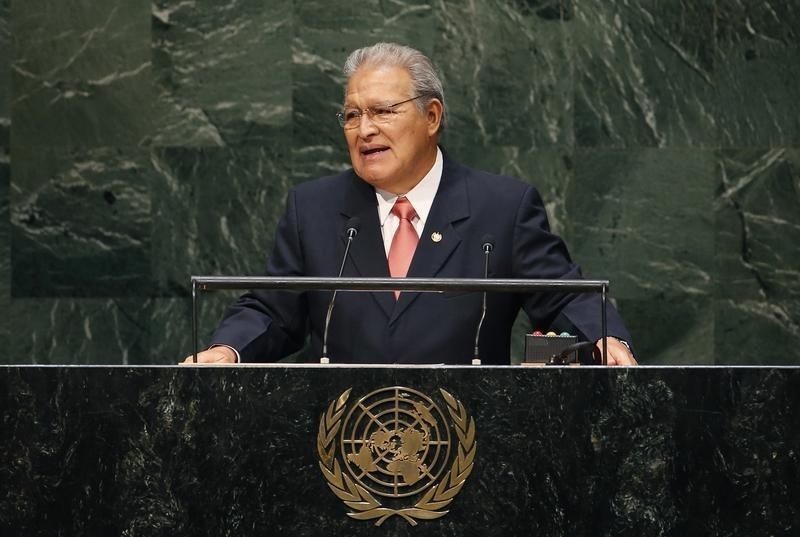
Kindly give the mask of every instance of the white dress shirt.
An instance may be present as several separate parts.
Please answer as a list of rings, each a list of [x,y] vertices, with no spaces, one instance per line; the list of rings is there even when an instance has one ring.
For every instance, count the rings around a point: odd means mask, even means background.
[[[411,222],[419,237],[422,233],[441,180],[443,168],[443,157],[441,151],[437,146],[436,158],[433,166],[417,185],[404,195],[414,208],[417,215]],[[378,203],[378,214],[387,259],[394,235],[399,225],[400,218],[390,212],[399,196],[376,188],[376,195]]]

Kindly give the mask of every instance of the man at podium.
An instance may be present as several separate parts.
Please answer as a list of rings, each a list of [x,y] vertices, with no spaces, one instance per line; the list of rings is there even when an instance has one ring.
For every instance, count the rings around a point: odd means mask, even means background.
[[[489,278],[581,279],[580,268],[573,263],[564,242],[550,231],[545,209],[536,188],[518,180],[471,169],[454,161],[437,143],[446,123],[446,107],[441,81],[430,60],[416,49],[390,43],[380,43],[354,51],[343,66],[347,82],[342,111],[337,115],[349,150],[352,170],[301,184],[289,193],[265,272],[271,276],[337,276],[342,261],[347,233],[355,234],[344,267],[343,276],[366,277],[484,278],[483,243],[492,241]],[[334,363],[432,363],[469,364],[473,356],[473,344],[482,304],[481,293],[352,292],[339,294],[329,328],[328,355]],[[198,354],[198,363],[275,361],[302,348],[308,335],[314,359],[320,358],[329,292],[250,291],[229,308],[213,336],[210,348]],[[600,299],[595,295],[534,293],[530,294],[490,293],[481,334],[482,364],[509,364],[511,326],[522,307],[535,327],[565,330],[601,345]],[[618,313],[608,305],[608,364],[631,365],[636,363],[629,347],[630,337]]]

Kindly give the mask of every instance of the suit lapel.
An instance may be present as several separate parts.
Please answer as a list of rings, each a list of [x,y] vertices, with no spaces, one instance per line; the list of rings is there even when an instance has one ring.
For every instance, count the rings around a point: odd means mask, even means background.
[[[469,217],[469,207],[466,183],[463,177],[455,172],[452,162],[445,158],[441,181],[408,272],[408,277],[435,277],[460,243],[462,239],[452,224]],[[402,292],[392,313],[391,323],[418,297],[420,293]]]
[[[349,256],[358,274],[363,277],[389,277],[387,260],[378,218],[376,193],[372,187],[352,173],[352,180],[342,215],[345,220],[354,217],[360,218],[360,223],[358,233],[351,246]],[[392,292],[373,292],[372,295],[388,317],[395,307],[395,300]]]

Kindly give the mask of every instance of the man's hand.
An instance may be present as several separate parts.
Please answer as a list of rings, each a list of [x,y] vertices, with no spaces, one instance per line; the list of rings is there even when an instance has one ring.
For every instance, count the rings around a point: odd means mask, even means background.
[[[232,349],[224,346],[216,346],[206,350],[202,351],[197,354],[197,364],[217,364],[236,363],[237,361],[236,355]],[[191,355],[184,359],[181,365],[189,364],[193,364],[193,356]]]
[[[637,365],[637,362],[628,347],[619,340],[612,337],[606,338],[607,344],[607,365],[612,366],[628,366]],[[597,341],[596,345],[600,352],[600,356],[602,356],[602,339]]]

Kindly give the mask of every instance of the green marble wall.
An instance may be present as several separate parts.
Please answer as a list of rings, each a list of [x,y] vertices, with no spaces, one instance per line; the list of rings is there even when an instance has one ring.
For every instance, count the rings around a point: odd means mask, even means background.
[[[800,363],[800,90],[800,10],[795,2],[776,0],[657,1],[559,0],[301,2],[250,0],[181,2],[177,0],[42,1],[0,0],[0,290],[2,363],[172,363],[190,350],[189,274],[258,274],[286,193],[293,184],[348,166],[340,130],[333,117],[343,94],[340,65],[351,49],[383,39],[413,44],[433,57],[443,73],[451,123],[443,143],[454,157],[470,165],[523,178],[540,186],[555,229],[563,234],[588,276],[611,279],[613,294],[632,331],[643,363]],[[201,331],[207,338],[230,296],[203,297]]]

